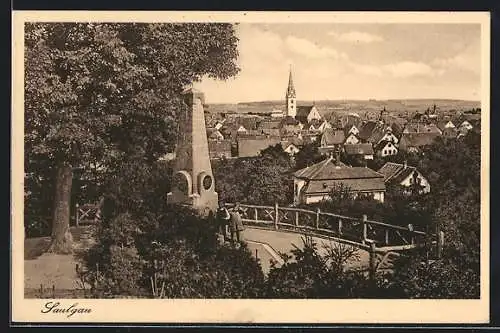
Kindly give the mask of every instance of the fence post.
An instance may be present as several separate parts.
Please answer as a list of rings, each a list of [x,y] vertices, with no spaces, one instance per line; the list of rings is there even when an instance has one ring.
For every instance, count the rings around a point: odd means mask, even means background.
[[[376,266],[376,247],[375,242],[371,242],[370,244],[369,261],[370,268],[369,272],[369,276],[370,280],[372,283],[375,282]]]
[[[79,205],[80,204],[76,203],[76,227],[80,226],[79,225]]]
[[[385,231],[385,245],[389,245],[389,229],[386,228]]]
[[[279,203],[275,202],[275,213],[274,226],[276,230],[278,229],[279,215],[278,204]]]
[[[315,226],[316,229],[319,229],[319,224],[320,212],[320,208],[318,207],[316,211],[316,215]]]
[[[297,210],[295,213],[295,224],[297,228],[299,225],[299,213]]]
[[[364,214],[362,217],[363,229],[363,236],[362,243],[365,244],[368,237],[367,236],[367,215]]]
[[[443,248],[444,244],[444,233],[443,231],[439,231],[438,233],[437,248],[437,255],[438,259],[441,259],[442,257]]]
[[[340,236],[342,233],[342,219],[339,218],[338,223],[338,232]]]
[[[254,215],[255,221],[258,221],[258,209],[256,208],[254,208]]]

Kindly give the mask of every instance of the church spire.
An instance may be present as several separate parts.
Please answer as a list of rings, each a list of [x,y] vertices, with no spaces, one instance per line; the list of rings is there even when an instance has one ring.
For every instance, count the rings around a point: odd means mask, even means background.
[[[296,99],[296,93],[293,82],[291,66],[290,65],[289,80],[288,85],[286,93],[286,111],[287,109],[286,115],[295,119],[297,110]]]
[[[286,97],[291,97],[295,98],[296,97],[296,93],[293,82],[291,66],[290,65],[289,75],[289,79],[288,86],[287,90]]]

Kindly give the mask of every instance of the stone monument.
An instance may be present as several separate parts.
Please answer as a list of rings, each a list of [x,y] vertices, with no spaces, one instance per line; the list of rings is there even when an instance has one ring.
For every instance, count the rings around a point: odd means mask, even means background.
[[[204,93],[191,88],[183,92],[184,102],[187,106],[180,116],[178,139],[173,170],[172,187],[171,192],[167,194],[167,203],[180,204],[192,206],[195,209],[202,215],[207,215],[211,212],[214,213],[218,205],[218,195],[215,191],[215,181],[213,176],[209,154],[204,112]]]

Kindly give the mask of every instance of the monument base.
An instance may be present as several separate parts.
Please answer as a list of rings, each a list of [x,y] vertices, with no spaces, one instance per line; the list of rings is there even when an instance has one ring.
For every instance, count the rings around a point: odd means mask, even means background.
[[[204,193],[204,195],[202,196],[195,194],[188,196],[184,196],[179,193],[168,192],[167,195],[167,204],[178,204],[183,205],[190,206],[198,212],[201,216],[206,217],[212,212],[212,214],[215,214],[218,206],[218,196],[217,192]]]

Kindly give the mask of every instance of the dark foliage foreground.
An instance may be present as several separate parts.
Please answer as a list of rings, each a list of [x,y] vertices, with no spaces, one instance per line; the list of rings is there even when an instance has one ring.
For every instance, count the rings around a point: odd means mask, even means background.
[[[294,250],[292,254],[295,260],[285,257],[285,264],[279,267],[273,267],[266,278],[263,274],[259,264],[244,245],[239,248],[218,242],[215,223],[212,219],[201,218],[187,208],[166,205],[166,195],[170,181],[166,166],[160,163],[149,167],[139,161],[132,161],[124,164],[106,186],[102,225],[98,234],[98,245],[87,254],[87,272],[83,280],[91,286],[91,297],[208,298],[477,298],[479,294],[479,269],[477,260],[471,260],[469,256],[459,256],[456,248],[450,247],[441,261],[428,261],[424,253],[414,253],[395,262],[392,274],[380,272],[371,280],[367,271],[351,271],[346,269],[348,260],[356,260],[356,251],[337,245],[320,252],[318,246],[305,236],[303,248]]]

